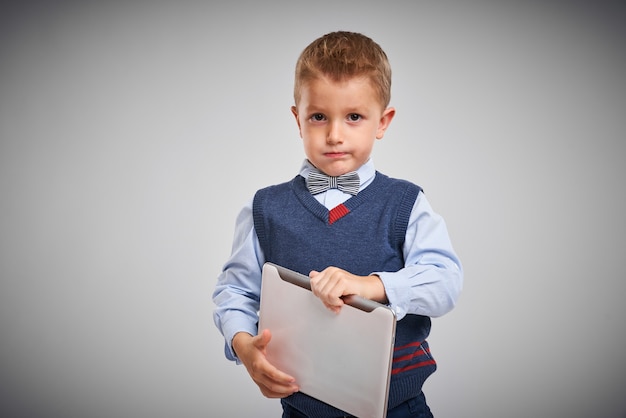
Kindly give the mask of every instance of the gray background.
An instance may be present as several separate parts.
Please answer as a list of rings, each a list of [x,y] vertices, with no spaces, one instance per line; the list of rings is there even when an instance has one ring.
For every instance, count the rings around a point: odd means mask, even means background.
[[[313,39],[335,29],[360,31],[374,38],[387,51],[394,70],[392,103],[398,112],[384,140],[375,145],[376,167],[390,175],[409,179],[423,186],[433,206],[444,216],[466,272],[465,289],[455,311],[434,321],[431,344],[440,368],[424,388],[437,417],[626,417],[626,375],[625,195],[626,55],[623,7],[617,2],[459,1],[208,2],[1,2],[0,21],[0,413],[5,417],[279,417],[278,401],[264,399],[243,368],[225,361],[221,337],[213,324],[211,294],[218,274],[229,253],[236,213],[257,188],[293,177],[304,157],[295,123],[290,113],[293,66],[300,51]]]

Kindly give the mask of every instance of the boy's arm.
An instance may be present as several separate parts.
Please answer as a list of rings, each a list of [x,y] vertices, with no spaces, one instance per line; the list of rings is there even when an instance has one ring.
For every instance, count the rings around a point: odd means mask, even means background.
[[[216,326],[225,338],[225,354],[228,359],[241,363],[232,346],[232,340],[237,333],[244,332],[253,335],[257,334],[258,313],[260,296],[262,266],[264,258],[257,241],[253,226],[251,201],[241,211],[237,217],[231,255],[225,264],[216,284],[213,295],[215,306],[213,317]]]
[[[416,199],[408,224],[404,246],[405,267],[397,272],[373,272],[381,279],[390,305],[395,311],[399,320],[407,314],[415,314],[433,317],[441,316],[453,309],[461,291],[463,283],[463,272],[462,265],[452,246],[444,219],[432,209],[422,191]]]
[[[336,267],[329,267],[320,272],[314,271],[310,272],[312,292],[331,310],[338,312],[343,304],[342,296],[355,294],[373,300],[391,305],[400,321],[406,314],[416,314],[433,317],[440,316],[448,312],[454,307],[462,286],[463,274],[461,264],[452,247],[444,221],[438,214],[434,213],[424,195],[420,192],[413,208],[406,234],[404,248],[405,267],[396,272],[376,272],[366,276],[357,276]]]
[[[257,336],[257,328],[262,269],[264,258],[254,231],[252,216],[252,207],[251,203],[244,207],[237,218],[231,256],[224,266],[223,270],[219,277],[212,299],[216,305],[213,316],[216,325],[225,338],[225,351],[226,357],[244,365],[251,377],[266,397],[281,398],[289,395],[299,390],[293,377],[282,372],[269,363],[265,356],[265,349],[271,338],[270,330],[265,330]]]

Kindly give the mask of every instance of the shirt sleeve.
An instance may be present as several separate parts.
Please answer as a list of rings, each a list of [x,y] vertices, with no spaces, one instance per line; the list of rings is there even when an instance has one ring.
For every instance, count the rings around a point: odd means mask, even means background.
[[[424,194],[420,192],[414,204],[409,220],[403,249],[405,261],[405,267],[396,272],[376,272],[383,282],[389,303],[396,313],[398,321],[408,314],[415,314],[433,317],[441,316],[453,309],[463,286],[463,272],[461,263],[452,246],[444,219],[433,211]]]
[[[230,360],[240,362],[232,348],[232,339],[237,332],[246,332],[252,335],[257,335],[258,314],[260,299],[262,267],[264,263],[264,257],[254,230],[252,211],[252,199],[241,211],[236,220],[235,230],[231,255],[224,265],[221,273],[218,277],[217,283],[213,294],[213,301],[216,306],[213,313],[213,317],[215,324],[225,338],[225,356]]]

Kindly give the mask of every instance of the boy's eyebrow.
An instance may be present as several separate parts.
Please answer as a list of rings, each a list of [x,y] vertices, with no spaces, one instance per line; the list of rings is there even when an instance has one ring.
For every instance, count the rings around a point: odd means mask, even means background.
[[[350,106],[343,110],[349,113],[355,113],[362,112],[368,108],[368,104],[357,103],[355,104],[351,104]],[[306,108],[307,111],[313,111],[318,110],[322,113],[328,106],[324,103],[320,102],[316,103],[310,101]]]
[[[356,114],[363,115],[367,115],[368,113],[365,108],[350,107],[342,110],[342,114],[345,115]],[[318,107],[311,106],[304,109],[307,115],[320,114],[328,115],[329,113],[328,111]]]

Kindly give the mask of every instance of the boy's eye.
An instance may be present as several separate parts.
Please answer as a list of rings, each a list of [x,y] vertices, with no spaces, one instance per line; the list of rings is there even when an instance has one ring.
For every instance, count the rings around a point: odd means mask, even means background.
[[[349,120],[353,122],[359,121],[361,119],[361,115],[352,113],[348,116]]]
[[[323,114],[319,113],[312,115],[311,120],[316,121],[323,121],[325,118]]]

